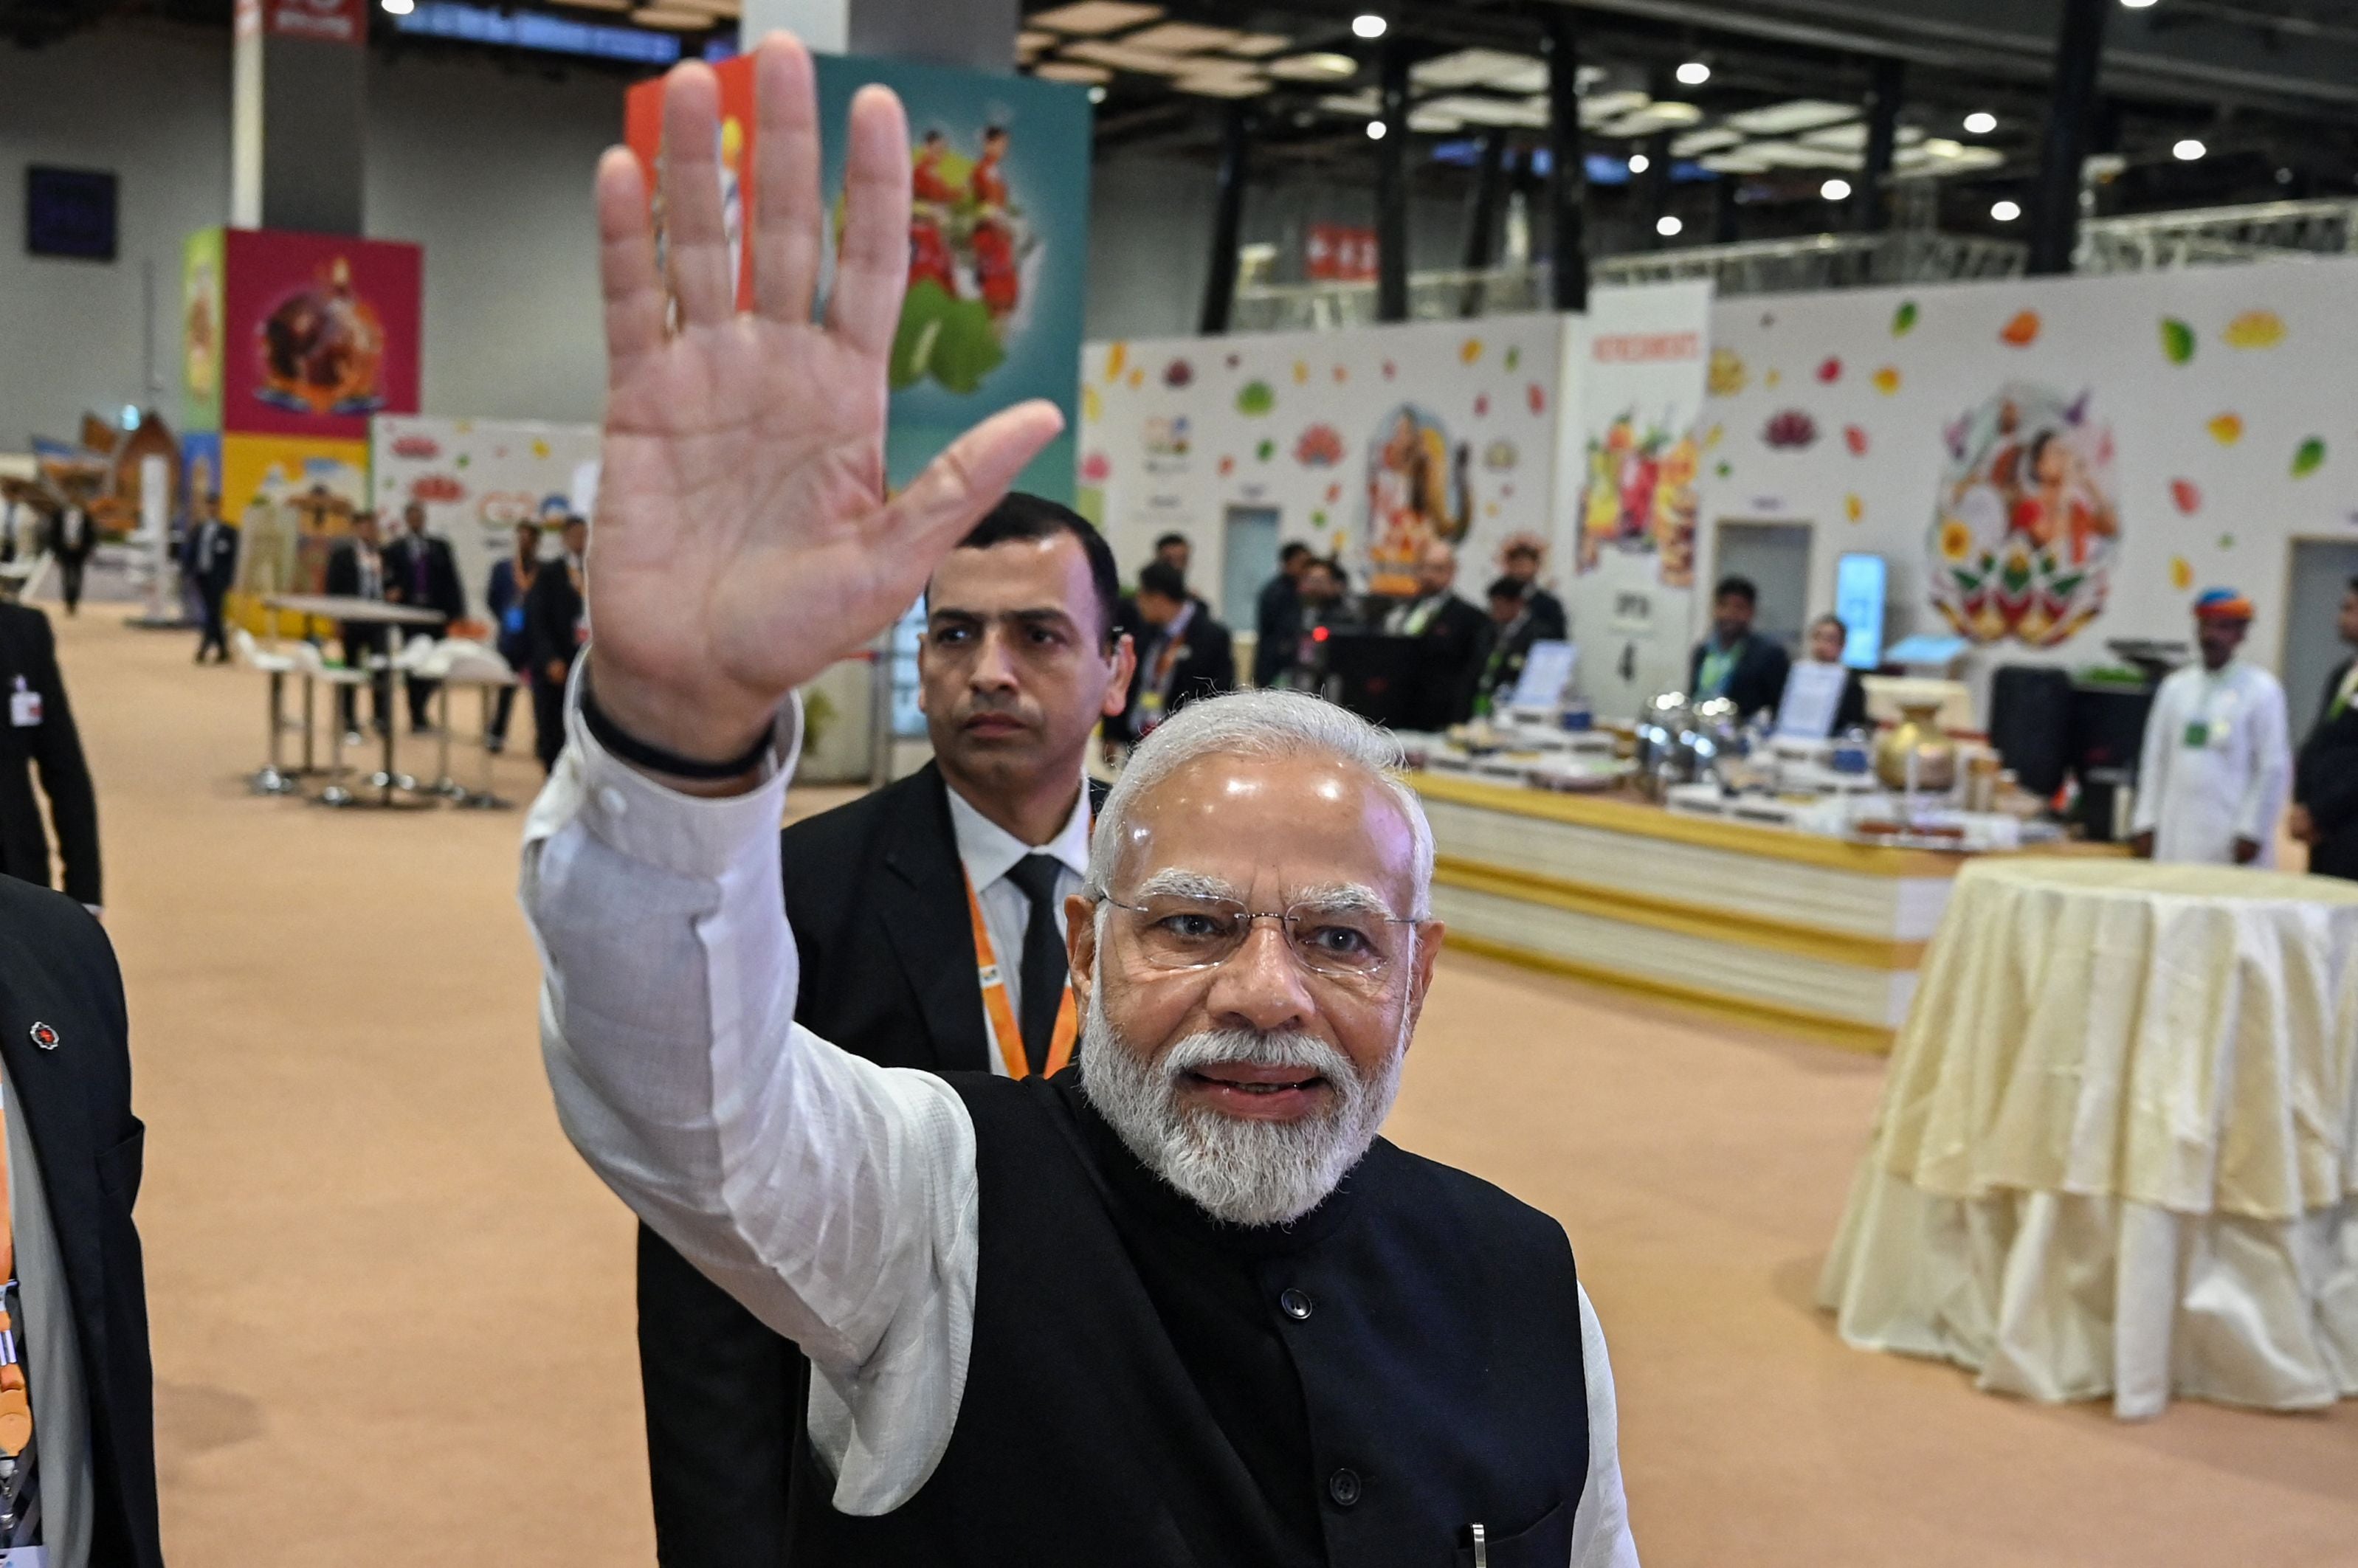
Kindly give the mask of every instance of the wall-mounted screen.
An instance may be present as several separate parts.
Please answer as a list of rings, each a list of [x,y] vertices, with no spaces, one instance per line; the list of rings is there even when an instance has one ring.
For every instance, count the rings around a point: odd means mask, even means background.
[[[30,254],[109,261],[115,259],[117,245],[117,181],[114,173],[31,166],[27,170],[27,249]]]

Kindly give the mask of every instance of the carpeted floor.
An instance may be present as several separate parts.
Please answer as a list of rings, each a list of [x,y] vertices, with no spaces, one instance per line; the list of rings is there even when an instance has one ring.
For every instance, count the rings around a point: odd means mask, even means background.
[[[174,1568],[329,1568],[396,1561],[577,1567],[652,1562],[633,1335],[630,1220],[564,1144],[536,1060],[534,955],[512,898],[519,813],[332,813],[243,792],[261,748],[260,677],[188,665],[193,636],[132,632],[103,608],[60,626],[64,664],[102,794],[109,923],[129,980],[139,1110],[151,1126],[143,1224],[155,1328],[167,1540]],[[1877,1061],[1699,1024],[1503,966],[1445,958],[1391,1131],[1401,1143],[1480,1172],[1563,1217],[1614,1347],[1632,1516],[1649,1564],[1806,1568],[2358,1563],[2358,1410],[2284,1418],[2181,1404],[2156,1423],[2125,1427],[2096,1408],[2045,1409],[1976,1394],[1963,1372],[1845,1349],[1809,1298],[1881,1079]],[[522,798],[536,780],[520,712],[521,760],[502,763],[502,787]]]

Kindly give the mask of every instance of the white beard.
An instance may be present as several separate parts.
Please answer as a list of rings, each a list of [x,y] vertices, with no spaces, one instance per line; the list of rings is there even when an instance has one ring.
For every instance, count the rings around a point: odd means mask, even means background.
[[[1154,1062],[1120,1037],[1104,1015],[1102,986],[1092,992],[1082,1044],[1081,1090],[1131,1152],[1159,1177],[1217,1218],[1244,1227],[1286,1224],[1307,1213],[1329,1195],[1371,1146],[1396,1096],[1405,1051],[1396,1047],[1375,1074],[1364,1077],[1341,1051],[1308,1034],[1217,1031],[1191,1035]],[[1323,1113],[1294,1122],[1248,1119],[1182,1104],[1179,1085],[1184,1075],[1217,1062],[1297,1068],[1323,1076],[1338,1098]]]

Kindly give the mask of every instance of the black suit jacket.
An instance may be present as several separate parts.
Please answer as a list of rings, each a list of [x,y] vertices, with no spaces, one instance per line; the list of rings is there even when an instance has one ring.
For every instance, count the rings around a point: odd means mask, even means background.
[[[337,544],[331,553],[324,574],[323,591],[329,595],[345,597],[360,596],[362,585],[357,544],[348,540]],[[379,549],[380,579],[389,584],[390,573],[384,552]]]
[[[1756,634],[1747,638],[1724,693],[1747,719],[1765,708],[1773,708],[1781,699],[1790,666],[1790,654],[1778,643]],[[1689,694],[1700,684],[1702,667],[1708,644],[1707,641],[1696,643],[1690,656]]]
[[[545,684],[547,665],[561,661],[568,669],[581,648],[575,633],[583,611],[582,595],[575,589],[564,559],[543,562],[525,598],[525,641],[533,680]]]
[[[0,602],[0,695],[8,700],[0,708],[0,874],[51,887],[50,841],[31,777],[37,769],[63,860],[65,892],[77,902],[96,905],[103,902],[95,795],[57,662],[51,628],[41,611],[24,606]],[[40,700],[40,723],[22,729],[14,723],[14,697],[19,678]]]
[[[189,579],[207,596],[225,594],[234,582],[240,539],[240,528],[225,520],[212,524],[214,531],[208,545],[207,524],[200,520],[190,526],[185,540],[183,568]]]
[[[2358,701],[2335,717],[2331,711],[2333,700],[2351,667],[2347,661],[2331,676],[2318,719],[2302,746],[2297,762],[2295,800],[2309,810],[2318,836],[2311,848],[2309,866],[2312,872],[2358,881]]]
[[[1256,607],[1256,643],[1253,661],[1254,686],[1267,687],[1293,657],[1302,622],[1302,603],[1296,581],[1282,572],[1269,580],[1259,592]]]
[[[1437,732],[1469,718],[1494,624],[1483,611],[1452,591],[1427,619],[1422,631],[1415,701],[1406,727],[1418,731]]]
[[[1199,698],[1235,690],[1237,682],[1231,633],[1197,600],[1195,610],[1182,635],[1183,653],[1174,673],[1165,710],[1166,717]],[[1150,665],[1158,655],[1155,629],[1149,627],[1137,633],[1138,657],[1123,714],[1105,722],[1109,739],[1137,741],[1138,702],[1152,678]]]
[[[821,1037],[882,1065],[987,1073],[991,1043],[985,1022],[961,865],[944,780],[931,763],[914,775],[786,828],[782,836],[784,894],[802,968],[795,1019]],[[763,1325],[643,1225],[638,1248],[639,1337],[659,1561],[665,1568],[773,1568],[786,1560],[791,1477],[804,1427],[807,1365],[796,1347]],[[1091,783],[1092,811],[1102,806],[1103,789]]]
[[[450,546],[446,540],[428,535],[422,541],[406,533],[384,547],[387,600],[437,611],[450,622],[465,618],[465,597]],[[422,600],[416,597],[415,579],[416,554],[421,547],[426,557],[426,594]]]
[[[0,1053],[32,1137],[59,1243],[86,1379],[95,1498],[92,1568],[162,1568],[156,1485],[152,1380],[141,1249],[132,1215],[143,1169],[144,1129],[132,1112],[126,1010],[115,957],[101,927],[70,899],[0,878]],[[51,1050],[35,1044],[36,1025],[47,1025],[58,1042]]]

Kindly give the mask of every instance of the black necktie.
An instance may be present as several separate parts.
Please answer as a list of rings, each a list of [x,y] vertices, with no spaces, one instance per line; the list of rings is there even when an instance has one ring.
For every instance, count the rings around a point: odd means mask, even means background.
[[[1021,1026],[1026,1058],[1033,1074],[1044,1073],[1068,969],[1059,902],[1055,895],[1062,864],[1049,855],[1029,854],[1008,871],[1008,880],[1027,896],[1031,905],[1021,964]]]

